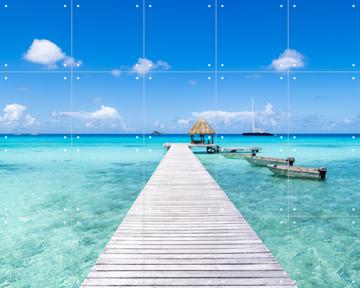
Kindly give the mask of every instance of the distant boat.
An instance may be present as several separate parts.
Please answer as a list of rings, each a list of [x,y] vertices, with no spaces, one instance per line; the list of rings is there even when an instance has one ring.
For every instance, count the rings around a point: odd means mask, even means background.
[[[270,157],[265,157],[253,155],[245,155],[244,158],[246,160],[251,164],[257,166],[264,166],[264,167],[271,164],[277,164],[289,166],[292,166],[295,161],[296,160],[292,157],[285,159]]]
[[[157,136],[162,135],[164,134],[158,131],[154,131],[153,130],[152,135]]]
[[[324,168],[311,168],[294,166],[284,165],[271,164],[266,166],[275,174],[281,176],[291,177],[298,178],[317,179],[321,180],[325,179],[326,174],[328,169]]]
[[[241,134],[244,136],[274,136],[274,134],[267,132],[261,129],[255,128],[255,119],[254,102],[254,98],[252,98],[252,132],[245,132]]]

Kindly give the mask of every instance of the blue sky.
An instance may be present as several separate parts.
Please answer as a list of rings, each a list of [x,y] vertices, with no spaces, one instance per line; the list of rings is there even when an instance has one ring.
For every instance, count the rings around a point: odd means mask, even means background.
[[[143,2],[138,0],[74,1],[72,18],[70,1],[21,0],[1,1],[0,14],[1,51],[0,114],[0,133],[69,133],[71,122],[76,133],[133,133],[158,130],[170,133],[186,133],[195,119],[201,117],[210,121],[220,133],[240,133],[251,128],[251,98],[255,97],[256,126],[275,132],[285,132],[289,122],[292,132],[332,133],[359,132],[360,117],[358,111],[360,91],[360,40],[358,28],[360,24],[360,2],[346,0],[322,1],[290,1],[289,12],[289,40],[287,34],[287,1],[281,0],[219,0],[216,10],[214,1],[196,0],[147,0],[145,7],[145,41],[143,41]],[[216,91],[214,70],[216,51],[218,70]],[[286,72],[291,71],[288,91]],[[72,87],[69,71],[74,70]],[[71,35],[71,18],[73,23],[73,31]],[[214,18],[217,10],[217,23]]]

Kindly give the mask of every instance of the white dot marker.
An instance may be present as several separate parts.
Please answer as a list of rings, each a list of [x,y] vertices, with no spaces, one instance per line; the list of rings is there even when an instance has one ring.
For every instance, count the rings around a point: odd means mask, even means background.
[[[293,152],[296,152],[296,149],[293,149]]]
[[[221,4],[221,8],[224,8],[224,4]]]
[[[352,64],[352,67],[356,67],[356,64]]]
[[[296,136],[293,136],[293,139],[296,139]]]
[[[296,224],[296,221],[293,221],[293,224]]]
[[[357,209],[353,208],[352,207],[352,211],[355,211]]]
[[[353,3],[352,8],[355,8],[357,6],[354,4]]]
[[[280,139],[283,139],[283,136],[280,136]]]
[[[67,209],[66,208],[63,209],[66,213]]]
[[[224,139],[224,136],[221,136],[221,139]]]
[[[152,80],[152,77],[150,76],[147,78],[150,80]]]
[[[152,139],[152,136],[147,137],[150,139]]]
[[[80,5],[78,3],[77,8],[80,8]]]
[[[65,63],[62,65],[65,67],[67,67],[67,64]]]
[[[136,80],[139,80],[139,77],[137,75]]]
[[[293,79],[294,80],[298,79],[294,76]]]
[[[352,221],[352,224],[355,224],[355,221]]]
[[[78,80],[80,80],[80,77],[75,78]]]
[[[295,5],[294,3],[293,8],[296,8],[296,4]]]
[[[5,152],[8,152],[8,149],[4,149]]]
[[[283,8],[283,4],[280,4],[280,8]]]
[[[64,149],[64,152],[67,152],[67,149]]]
[[[152,149],[147,150],[150,152],[152,152]]]
[[[352,80],[356,80],[356,77],[354,76],[353,75]]]
[[[211,6],[212,5],[208,4],[208,8],[211,8]]]
[[[282,76],[281,75],[280,80],[283,80],[285,78]]]
[[[64,77],[64,80],[67,80],[67,77]]]
[[[68,5],[64,4],[64,8],[67,8],[67,6]]]
[[[219,78],[222,80],[224,80],[224,77],[222,76]]]
[[[353,136],[352,135],[352,139],[355,139],[357,137]]]
[[[78,139],[80,139],[80,136],[75,137]]]
[[[139,6],[140,5],[136,4],[136,8],[139,8]]]
[[[77,63],[76,66],[79,67],[80,67],[80,63]]]
[[[6,80],[9,78],[6,76],[3,78]]]
[[[208,80],[211,80],[211,77],[209,75]]]
[[[224,64],[222,62],[221,67],[224,67]]]
[[[208,64],[208,67],[211,67],[211,64]]]
[[[67,136],[62,137],[65,139],[67,139]]]
[[[5,139],[8,139],[8,136],[4,136]]]
[[[139,152],[139,149],[136,149],[136,152]]]
[[[80,149],[77,149],[76,152],[80,152]]]
[[[8,64],[4,64],[4,67],[8,67]]]
[[[78,208],[75,210],[79,212],[80,210],[80,208]]]
[[[150,3],[148,7],[151,8],[152,6]]]
[[[139,139],[139,136],[136,136],[136,139]]]

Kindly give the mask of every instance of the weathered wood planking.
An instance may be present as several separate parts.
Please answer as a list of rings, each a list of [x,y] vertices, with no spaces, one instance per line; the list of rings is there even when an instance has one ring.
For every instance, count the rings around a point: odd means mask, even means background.
[[[226,287],[244,287],[291,288],[296,286],[229,199],[186,144],[172,144],[169,150],[129,211],[127,215],[98,259],[82,286],[87,288],[126,287]]]

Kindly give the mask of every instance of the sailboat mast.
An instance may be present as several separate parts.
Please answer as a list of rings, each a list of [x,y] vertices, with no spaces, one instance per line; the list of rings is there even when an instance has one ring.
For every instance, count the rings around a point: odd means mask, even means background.
[[[252,131],[255,132],[255,118],[254,103],[254,99],[252,96]]]

